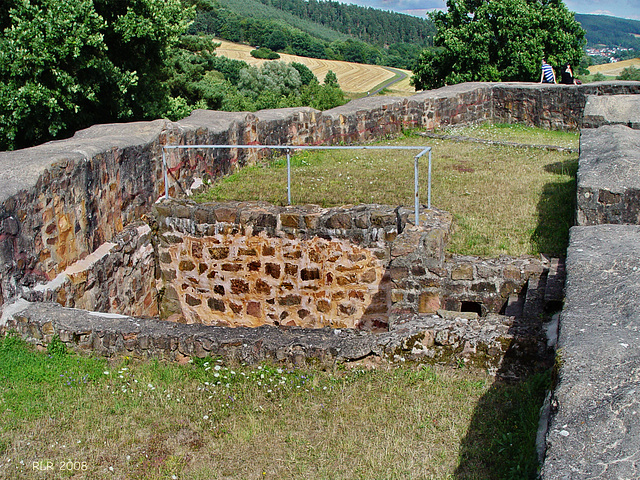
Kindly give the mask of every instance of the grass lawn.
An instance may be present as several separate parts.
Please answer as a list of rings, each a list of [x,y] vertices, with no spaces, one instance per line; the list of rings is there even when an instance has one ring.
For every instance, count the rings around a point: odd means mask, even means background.
[[[110,361],[68,354],[60,343],[54,341],[47,352],[37,352],[14,336],[0,339],[0,479],[64,478],[117,479],[479,479],[535,478],[537,466],[534,446],[539,407],[548,384],[548,375],[536,375],[516,385],[500,384],[481,372],[420,366],[338,369],[331,371],[283,368],[269,365],[253,367],[224,364],[211,358],[184,365],[124,359]]]
[[[493,256],[504,254],[516,255],[537,254],[564,255],[568,241],[568,230],[573,223],[575,187],[578,154],[531,148],[458,142],[425,138],[415,134],[408,134],[400,138],[377,143],[384,145],[418,145],[431,146],[433,159],[432,206],[452,212],[455,219],[455,228],[449,246],[451,253]],[[332,151],[303,151],[292,157],[292,203],[297,204],[313,203],[328,206],[368,203],[413,206],[413,152],[368,150]],[[265,164],[246,168],[220,181],[199,197],[198,201],[261,200],[276,204],[286,204],[286,161],[281,158]],[[514,125],[484,125],[462,129],[448,129],[446,133],[525,144],[552,145],[578,149],[578,133],[551,131]],[[420,162],[421,202],[427,204],[427,162],[424,156]]]

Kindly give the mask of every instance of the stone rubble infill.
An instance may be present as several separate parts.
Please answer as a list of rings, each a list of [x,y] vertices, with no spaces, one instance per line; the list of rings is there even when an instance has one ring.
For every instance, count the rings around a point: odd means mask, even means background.
[[[103,356],[126,355],[143,358],[152,356],[183,362],[192,357],[220,357],[226,361],[251,364],[267,361],[325,366],[361,360],[368,357],[395,362],[411,362],[458,365],[467,364],[487,369],[494,374],[501,372],[503,358],[512,345],[522,343],[514,340],[513,318],[493,314],[478,318],[468,313],[440,311],[440,315],[416,315],[403,317],[388,333],[370,333],[349,329],[306,329],[298,327],[283,327],[263,326],[256,328],[239,327],[235,328],[191,325],[66,308],[54,303],[32,303],[21,300],[11,305],[5,305],[0,323],[0,332],[17,331],[30,342],[43,347],[56,335],[71,348],[80,351],[90,351]]]

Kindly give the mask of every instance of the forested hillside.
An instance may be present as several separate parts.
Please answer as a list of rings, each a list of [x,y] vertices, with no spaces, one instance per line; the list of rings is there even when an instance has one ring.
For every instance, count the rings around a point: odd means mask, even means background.
[[[426,46],[431,43],[431,38],[435,32],[432,22],[426,19],[354,5],[346,4],[330,0],[258,0],[263,4],[275,7],[283,11],[291,13],[299,18],[309,20],[342,33],[352,35],[361,40],[380,46],[395,43],[414,43]],[[221,0],[222,3],[236,2],[241,0]]]
[[[591,47],[598,45],[617,46],[625,48],[632,48],[640,52],[640,21],[633,20],[601,15],[595,15],[575,14],[576,19],[586,31],[587,46]]]
[[[330,14],[328,9],[325,17],[326,25],[312,20],[313,12],[307,8],[304,18],[256,0],[195,0],[198,10],[197,18],[190,28],[190,34],[209,34],[225,40],[265,47],[275,51],[316,58],[338,60],[411,69],[422,49],[431,43],[429,32],[432,27],[430,22],[413,17],[367,8],[351,6],[341,6],[336,2],[331,2],[330,8],[336,8],[333,20],[329,21]],[[375,45],[361,38],[375,33],[380,43]],[[308,3],[303,0],[294,0],[301,5],[288,4],[292,10],[300,10]],[[353,7],[358,14],[352,15],[341,7]],[[332,23],[350,34],[339,32],[328,26]],[[389,28],[389,34],[385,35],[385,28]],[[315,2],[324,4],[329,2]]]

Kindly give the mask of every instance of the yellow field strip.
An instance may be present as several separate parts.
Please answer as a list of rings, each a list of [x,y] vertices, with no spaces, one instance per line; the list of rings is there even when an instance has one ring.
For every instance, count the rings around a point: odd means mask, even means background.
[[[636,68],[640,68],[640,58],[636,58],[634,59],[626,60],[614,63],[603,64],[599,65],[590,66],[589,69],[590,74],[602,73],[603,75],[616,76],[620,75],[623,69],[631,66],[635,66]]]
[[[332,60],[324,60],[280,53],[280,60],[288,63],[297,62],[308,66],[322,83],[327,72],[331,69],[336,75],[341,88],[346,92],[360,93],[370,91],[379,84],[394,77],[392,72],[380,66]],[[222,45],[216,49],[216,54],[230,58],[244,61],[251,65],[259,65],[270,60],[257,59],[251,56],[250,52],[254,47],[215,39]],[[413,93],[413,88],[409,86],[407,80],[407,86],[402,82],[393,86],[394,91],[399,91],[398,85],[402,85],[402,89],[407,89],[407,94]],[[410,77],[411,71],[405,71]]]

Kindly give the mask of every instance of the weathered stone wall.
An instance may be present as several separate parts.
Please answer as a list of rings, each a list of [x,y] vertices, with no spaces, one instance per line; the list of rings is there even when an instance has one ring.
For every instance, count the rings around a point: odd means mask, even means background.
[[[451,224],[451,215],[435,210],[421,212],[419,228],[414,227],[410,210],[378,205],[332,208],[308,207],[278,207],[264,203],[219,203],[198,205],[185,201],[163,200],[154,207],[158,231],[159,283],[161,317],[184,323],[235,326],[284,325],[311,328],[332,327],[336,328],[383,329],[402,315],[435,313],[440,309],[474,311],[479,314],[504,313],[509,305],[523,300],[528,285],[532,286],[549,271],[549,262],[534,257],[485,259],[459,256],[445,257],[445,250]]]
[[[640,97],[629,95],[623,95],[619,98],[605,98],[590,96],[585,110],[586,122],[591,128],[585,128],[581,131],[579,168],[577,178],[577,225],[617,224],[640,224],[640,138]]]
[[[63,306],[99,312],[114,312],[137,317],[153,317],[158,316],[156,282],[156,255],[152,242],[149,225],[138,222],[128,226],[111,242],[106,242],[89,255],[71,265],[49,282],[37,285],[24,296],[31,301],[53,301]]]
[[[640,322],[639,294],[640,272],[638,260],[640,256],[640,135],[638,119],[639,98],[626,96],[619,98],[589,97],[585,115],[584,127],[581,133],[577,196],[577,225],[571,229],[567,260],[566,298],[560,318],[559,339],[558,383],[547,408],[547,430],[541,446],[542,453],[546,450],[540,478],[547,480],[575,478],[624,479],[637,478],[640,467],[640,426],[637,414],[639,378],[637,345]]]
[[[349,329],[306,329],[298,327],[272,326],[227,328],[194,324],[188,325],[151,319],[132,318],[116,314],[107,314],[66,308],[54,303],[39,302],[35,303],[20,300],[4,309],[0,322],[0,332],[13,329],[30,342],[41,347],[47,346],[56,335],[71,348],[106,356],[125,355],[139,358],[154,357],[183,362],[193,357],[203,358],[207,356],[224,358],[226,362],[253,364],[266,361],[298,365],[307,364],[332,368],[336,363],[361,361],[373,364],[385,360],[393,362],[411,361],[455,365],[466,363],[508,377],[529,368],[530,355],[521,355],[528,351],[538,356],[546,350],[545,339],[528,328],[515,323],[513,317],[490,314],[482,318],[457,312],[448,312],[427,316],[405,316],[389,332],[372,333]]]
[[[433,267],[442,266],[451,217],[443,212],[431,211],[421,215],[427,226],[416,228],[410,224],[408,209],[374,205],[338,208],[302,207],[278,207],[263,203],[235,203],[197,205],[179,201],[163,201],[154,207],[158,229],[158,252],[161,275],[158,291],[162,292],[160,311],[162,317],[184,322],[234,326],[283,325],[317,328],[327,326],[342,328],[383,329],[388,328],[393,280],[387,272],[390,265],[419,257]]]
[[[360,142],[398,133],[405,127],[434,128],[450,124],[495,120],[565,128],[576,128],[586,94],[640,93],[640,82],[618,82],[580,86],[541,86],[537,84],[461,84],[418,94],[410,98],[364,98],[325,112],[304,108],[263,111],[254,114],[200,111],[179,122],[156,121],[91,127],[68,139],[14,152],[0,152],[0,264],[0,286],[3,301],[21,295],[36,284],[50,281],[72,264],[113,239],[127,225],[138,220],[164,192],[160,147],[167,144],[313,144]],[[258,160],[263,153],[229,149],[217,152],[191,151],[168,155],[170,194],[178,195],[189,190],[195,183],[227,174],[236,168]]]

